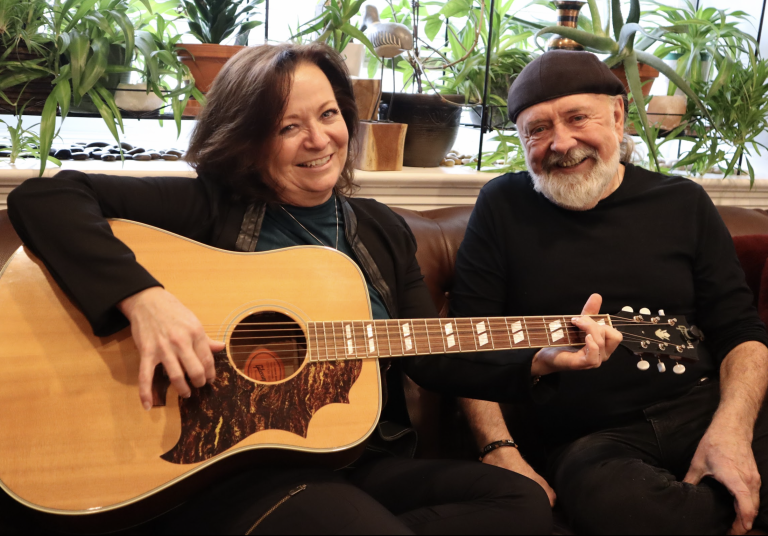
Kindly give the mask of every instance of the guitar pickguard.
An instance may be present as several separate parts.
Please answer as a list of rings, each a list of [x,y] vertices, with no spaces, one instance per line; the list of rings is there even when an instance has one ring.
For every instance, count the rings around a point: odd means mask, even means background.
[[[214,383],[195,390],[189,399],[179,399],[181,422],[181,437],[175,447],[160,457],[166,461],[177,464],[191,464],[205,461],[227,450],[253,434],[266,430],[282,430],[306,437],[309,423],[315,413],[324,406],[336,403],[348,404],[350,391],[362,371],[362,362],[358,360],[332,363],[309,363],[293,378],[283,383],[271,385],[255,383],[238,374],[227,359],[224,353],[215,355],[217,378]]]

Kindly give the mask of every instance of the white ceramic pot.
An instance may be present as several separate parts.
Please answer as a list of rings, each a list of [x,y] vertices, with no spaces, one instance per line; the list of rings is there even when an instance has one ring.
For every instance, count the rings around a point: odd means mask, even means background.
[[[363,44],[350,42],[344,49],[341,54],[344,59],[351,76],[359,76],[362,66],[364,57],[365,47]]]
[[[164,101],[152,92],[146,93],[147,88],[146,83],[134,84],[120,83],[115,94],[115,102],[118,107],[123,110],[136,112],[151,111],[159,109],[165,105]]]
[[[657,81],[653,89],[653,95],[667,95],[670,82],[668,78],[662,74]],[[711,56],[702,54],[701,70],[702,74],[702,78],[705,82],[708,81],[710,73],[710,68],[712,63]],[[663,61],[672,69],[676,71],[678,64],[678,54],[669,54]],[[678,88],[676,88],[674,95],[679,96],[685,96],[684,92]],[[704,59],[705,57],[709,59]]]

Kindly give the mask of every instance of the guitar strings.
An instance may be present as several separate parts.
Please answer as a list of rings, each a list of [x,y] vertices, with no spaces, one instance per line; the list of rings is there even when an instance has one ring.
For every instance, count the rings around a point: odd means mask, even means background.
[[[361,359],[358,355],[358,350],[362,350],[364,358],[379,357],[381,355],[368,355],[368,349],[364,346],[360,346],[353,344],[354,356],[350,357],[348,353],[349,347],[342,344],[334,347],[333,345],[317,346],[319,356],[312,362],[318,361],[322,362],[327,361],[345,361]],[[293,347],[289,350],[271,350],[273,354],[278,354],[291,353],[290,357],[274,356],[282,361],[297,360],[303,360],[307,358],[306,354],[301,356],[297,355],[297,352],[306,352],[306,348],[296,348],[296,344],[292,343],[285,343]],[[429,339],[425,338],[415,338],[414,353],[419,345],[430,348],[430,353],[439,354],[447,353],[444,349],[432,352]],[[543,347],[573,347],[584,346],[585,343],[579,341],[566,343],[559,345],[542,344]],[[252,351],[234,351],[230,350],[230,356],[239,355],[252,354]],[[398,352],[398,357],[404,357],[408,355],[404,348],[401,346],[402,352]],[[671,343],[658,339],[656,342],[672,346]],[[326,358],[322,359],[321,354],[323,349],[325,350]],[[236,363],[243,363],[248,360],[232,360]],[[640,337],[636,341],[643,341],[647,339]],[[472,344],[466,351],[471,351],[471,346],[475,344],[473,340]],[[492,351],[491,347],[483,351]],[[647,353],[660,353],[650,351]],[[272,344],[273,347],[280,344]],[[534,347],[540,347],[537,343]],[[393,348],[389,347],[390,353]],[[505,349],[515,349],[513,348],[502,348]],[[545,342],[543,340],[535,342]],[[333,356],[329,355],[333,352]],[[338,351],[340,348],[342,352]]]

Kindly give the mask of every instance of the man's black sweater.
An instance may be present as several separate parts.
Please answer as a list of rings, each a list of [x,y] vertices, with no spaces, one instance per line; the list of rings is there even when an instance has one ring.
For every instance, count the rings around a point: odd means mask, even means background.
[[[628,306],[684,316],[708,337],[700,350],[700,362],[687,365],[685,374],[659,373],[655,366],[644,372],[637,369],[638,357],[621,346],[601,368],[585,371],[559,373],[559,390],[547,403],[533,406],[539,425],[546,430],[551,444],[566,441],[640,417],[645,407],[683,395],[704,376],[718,377],[720,363],[734,347],[749,340],[768,344],[768,334],[758,315],[728,231],[705,190],[690,180],[658,174],[628,164],[623,182],[617,190],[590,211],[571,211],[559,207],[534,190],[529,173],[507,174],[488,183],[481,192],[456,261],[456,280],[451,305],[454,316],[577,315],[592,292],[603,295],[603,312],[615,313]]]

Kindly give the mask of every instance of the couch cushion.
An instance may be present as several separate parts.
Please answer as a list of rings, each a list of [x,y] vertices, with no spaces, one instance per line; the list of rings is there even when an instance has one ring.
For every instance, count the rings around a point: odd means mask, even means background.
[[[757,305],[762,282],[764,275],[764,269],[768,255],[768,235],[759,234],[761,235],[748,235],[734,236],[733,239],[735,248],[742,267],[745,273],[747,283],[755,296],[755,305]]]
[[[752,209],[733,206],[721,206],[717,207],[719,214],[723,219],[732,237],[734,236],[768,234],[768,212],[761,209]]]
[[[465,233],[467,224],[473,208],[472,206],[457,206],[419,212],[400,208],[393,208],[394,211],[402,216],[410,227],[416,239],[418,247],[416,256],[435,304],[442,317],[446,316],[448,307],[447,294],[453,285],[455,260],[457,251]]]

